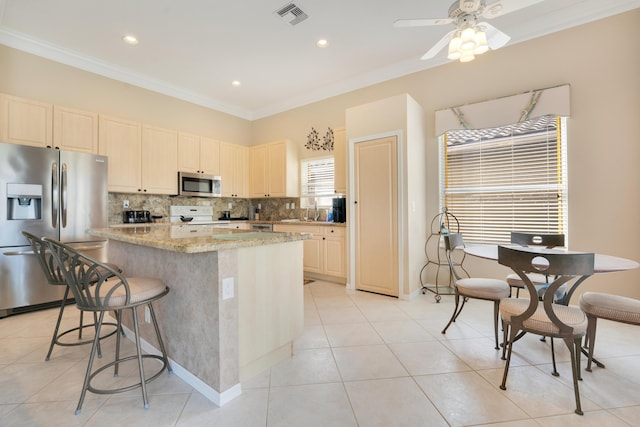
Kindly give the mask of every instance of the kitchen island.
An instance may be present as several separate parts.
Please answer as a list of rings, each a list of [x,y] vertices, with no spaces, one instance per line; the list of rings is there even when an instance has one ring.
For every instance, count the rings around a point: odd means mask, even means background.
[[[292,340],[303,332],[303,254],[302,241],[310,236],[298,233],[263,232],[218,228],[205,225],[167,225],[93,229],[90,234],[108,239],[108,259],[122,268],[126,276],[145,276],[162,278],[170,289],[169,295],[153,303],[174,373],[221,407],[242,392],[240,383],[292,354]],[[151,324],[144,322],[141,326],[141,335],[145,342],[145,351],[157,353],[154,342],[145,340],[154,336]],[[125,325],[130,325],[130,320],[125,318]],[[139,313],[143,320],[145,313]]]

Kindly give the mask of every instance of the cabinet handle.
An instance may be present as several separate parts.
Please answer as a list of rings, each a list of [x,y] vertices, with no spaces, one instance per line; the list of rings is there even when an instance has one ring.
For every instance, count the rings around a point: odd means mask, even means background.
[[[331,233],[334,233],[334,230],[330,230]]]
[[[323,240],[326,240],[325,236],[324,238],[323,236]]]

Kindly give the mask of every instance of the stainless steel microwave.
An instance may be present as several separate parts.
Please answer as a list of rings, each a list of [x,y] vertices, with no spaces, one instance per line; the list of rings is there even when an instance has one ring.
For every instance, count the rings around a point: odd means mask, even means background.
[[[185,196],[208,197],[221,197],[221,177],[196,173],[182,172],[178,172],[178,183],[179,195]]]

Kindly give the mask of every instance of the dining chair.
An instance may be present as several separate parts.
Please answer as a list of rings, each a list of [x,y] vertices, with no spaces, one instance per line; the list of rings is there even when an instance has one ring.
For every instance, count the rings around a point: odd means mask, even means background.
[[[169,289],[161,279],[145,277],[125,277],[115,269],[88,256],[61,242],[45,237],[44,240],[52,254],[57,268],[63,272],[67,283],[75,298],[77,307],[81,310],[98,314],[98,321],[79,402],[76,409],[76,414],[80,413],[87,390],[97,394],[108,394],[124,392],[141,387],[145,410],[149,405],[146,384],[159,377],[165,369],[172,373],[152,303],[168,294]],[[120,318],[124,310],[131,310],[136,354],[128,356],[120,356],[120,334],[116,334],[115,359],[111,362],[105,363],[94,371],[93,366],[96,353],[99,343],[99,335],[106,311],[116,311]],[[139,382],[117,388],[97,388],[92,385],[92,381],[96,376],[110,367],[114,367],[114,377],[118,377],[119,365],[129,361],[137,361]],[[142,354],[137,309],[143,306],[148,309],[159,349],[160,354]],[[144,372],[143,359],[154,359],[161,362],[157,371],[149,377]]]
[[[58,286],[65,286],[65,290],[58,315],[53,334],[45,360],[49,361],[55,345],[62,346],[75,346],[87,344],[93,342],[93,337],[83,339],[83,330],[86,328],[91,328],[95,330],[97,322],[97,317],[94,312],[94,323],[88,324],[84,323],[84,314],[81,310],[79,318],[79,326],[60,332],[60,327],[66,306],[70,300],[69,296],[70,290],[63,273],[60,269],[56,268],[55,262],[50,251],[47,250],[47,244],[41,238],[27,231],[22,231],[23,236],[28,240],[39,263],[49,285]],[[99,338],[102,340],[115,334],[119,327],[117,323],[106,322],[102,325],[115,327],[115,329],[106,333]],[[77,331],[78,335],[75,341],[62,338]],[[118,267],[113,264],[107,264],[112,268],[121,271]],[[101,357],[100,347],[98,347],[98,357]]]
[[[525,247],[544,247],[548,248],[561,247],[565,245],[565,234],[545,234],[531,233],[511,232],[510,241],[513,244]],[[546,275],[538,273],[529,273],[528,276],[532,282],[538,289],[541,298],[543,291],[547,285],[548,287],[549,279]],[[517,274],[511,272],[506,279],[512,291],[516,288],[516,297],[519,297],[520,290],[525,288],[524,284]],[[563,290],[559,290],[560,295]]]
[[[590,253],[563,252],[550,250],[537,250],[533,248],[518,248],[498,246],[498,263],[511,268],[522,280],[529,294],[529,298],[506,298],[500,302],[500,315],[502,319],[505,346],[503,356],[506,350],[506,362],[502,381],[500,388],[506,391],[506,382],[514,343],[518,335],[523,332],[563,339],[570,353],[576,409],[577,414],[582,415],[579,392],[581,341],[587,330],[587,319],[585,314],[579,307],[554,303],[554,294],[559,287],[573,280],[580,280],[594,274],[594,254]],[[543,301],[539,301],[537,289],[527,274],[533,272],[546,274],[554,278],[544,296]]]
[[[588,321],[587,334],[585,340],[585,345],[588,359],[586,371],[592,372],[592,362],[595,362],[599,367],[604,368],[604,364],[595,360],[593,356],[595,346],[596,328],[598,319],[604,319],[627,324],[640,325],[640,300],[622,296],[596,292],[586,292],[581,295],[579,304],[581,308],[585,313]]]
[[[494,325],[495,349],[499,349],[498,336],[498,310],[501,299],[509,297],[510,289],[506,281],[492,278],[470,278],[462,266],[462,262],[455,262],[453,254],[454,250],[459,249],[464,249],[464,241],[461,233],[448,234],[444,236],[445,250],[446,257],[451,273],[455,280],[454,283],[455,294],[454,292],[455,304],[453,313],[449,321],[441,333],[445,334],[448,328],[458,317],[468,299],[473,298],[483,300],[488,300],[494,302],[494,311],[493,315]],[[467,277],[462,277],[462,270]]]

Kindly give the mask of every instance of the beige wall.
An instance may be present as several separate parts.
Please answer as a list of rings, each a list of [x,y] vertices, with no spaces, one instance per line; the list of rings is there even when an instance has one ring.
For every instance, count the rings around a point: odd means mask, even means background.
[[[251,122],[240,118],[182,101],[55,62],[48,60],[0,45],[0,92],[13,95],[138,121],[149,124],[210,137],[242,145],[249,145],[251,140]]]
[[[254,144],[288,138],[303,145],[312,125],[323,135],[327,127],[339,127],[345,124],[344,109],[407,92],[424,108],[427,125],[427,221],[438,212],[437,138],[434,134],[434,112],[439,109],[562,84],[571,84],[572,115],[569,121],[569,240],[572,247],[640,260],[640,136],[640,50],[636,47],[640,34],[640,8],[630,12],[488,53],[467,64],[456,62],[396,79],[252,122],[193,105],[0,46],[0,92],[131,118],[160,126],[188,131],[242,144]],[[587,281],[582,289],[603,289],[640,298],[640,269],[630,272],[600,275]],[[504,273],[488,261],[470,261],[473,273],[500,275]],[[318,155],[303,148],[301,152],[303,158]]]
[[[344,125],[342,112],[347,108],[407,92],[424,107],[427,125],[427,221],[438,212],[438,150],[434,127],[435,110],[563,84],[571,84],[572,114],[568,124],[569,139],[568,156],[569,170],[569,239],[571,247],[640,260],[640,114],[640,49],[636,48],[640,35],[640,9],[485,54],[470,63],[453,62],[443,66],[406,76],[253,122],[254,142],[289,138],[302,144],[312,125],[317,129]],[[602,274],[588,280],[580,290],[604,290],[640,298],[640,269],[629,272]],[[473,273],[500,276],[505,272],[492,262],[467,259]]]

